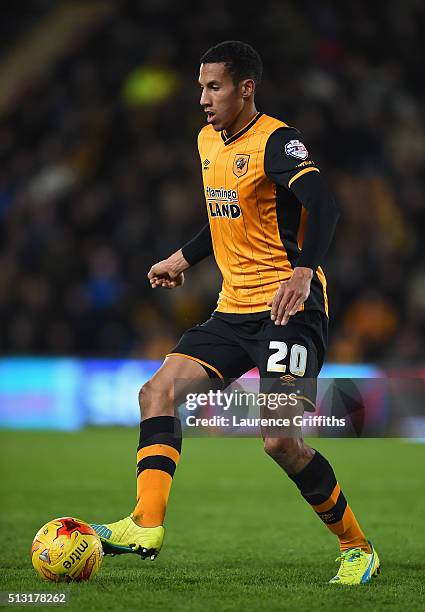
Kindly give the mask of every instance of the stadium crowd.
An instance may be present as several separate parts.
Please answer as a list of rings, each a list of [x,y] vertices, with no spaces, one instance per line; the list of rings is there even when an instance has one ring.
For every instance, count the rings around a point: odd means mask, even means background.
[[[230,5],[222,0],[213,3],[161,0],[114,2],[114,11],[73,46],[45,76],[24,90],[0,122],[0,345],[1,354],[88,355],[161,358],[186,328],[207,318],[214,307],[219,286],[219,274],[214,262],[203,262],[188,272],[185,287],[175,291],[151,290],[146,275],[151,265],[174,251],[195,234],[206,220],[196,139],[204,120],[199,108],[197,77],[199,56],[212,44],[229,38],[248,41],[258,49],[264,60],[264,80],[258,92],[258,108],[299,128],[337,196],[342,214],[325,266],[330,294],[331,338],[328,361],[369,361],[384,365],[416,363],[425,356],[425,274],[423,228],[425,224],[425,89],[421,54],[425,9],[422,0],[406,0],[401,11],[397,0],[363,4],[350,0],[339,3],[306,1],[302,3],[265,1],[260,5]]]

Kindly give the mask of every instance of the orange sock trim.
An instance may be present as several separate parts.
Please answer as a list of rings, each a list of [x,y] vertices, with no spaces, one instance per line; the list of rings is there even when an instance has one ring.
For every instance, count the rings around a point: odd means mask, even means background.
[[[160,444],[153,444],[140,449],[137,453],[137,464],[146,457],[151,456],[155,456],[159,455],[167,457],[172,460],[177,466],[180,456],[179,452],[174,448],[168,445]]]
[[[366,538],[344,496],[337,481],[332,467],[328,461],[316,450],[312,458],[300,472],[289,476],[296,484],[304,498],[311,506],[328,529],[339,538],[341,550],[355,547],[359,547],[368,552],[370,548],[367,542]]]
[[[312,507],[331,532],[335,534],[339,539],[341,552],[350,548],[359,547],[367,552],[370,550],[367,540],[353,512],[347,503],[337,483],[333,490],[331,495],[328,500],[318,505],[312,505]],[[340,516],[340,520],[334,520],[339,518]]]
[[[342,551],[352,548],[360,548],[366,552],[370,552],[370,548],[365,535],[360,526],[351,508],[347,504],[342,520],[332,525],[328,525],[329,529],[338,536],[341,550]]]
[[[172,477],[167,473],[161,470],[152,469],[147,469],[140,474],[137,480],[137,503],[133,513],[134,520],[139,524],[145,527],[155,527],[163,524],[167,505],[172,483]]]
[[[313,510],[318,513],[327,512],[332,509],[335,505],[338,499],[340,492],[341,492],[339,484],[337,483],[334,488],[328,500],[320,504],[316,505],[312,505]]]
[[[137,483],[137,503],[132,514],[135,521],[143,527],[155,527],[163,524],[174,473],[180,457],[178,450],[166,444],[152,444],[139,449],[137,453],[137,464],[138,468]]]

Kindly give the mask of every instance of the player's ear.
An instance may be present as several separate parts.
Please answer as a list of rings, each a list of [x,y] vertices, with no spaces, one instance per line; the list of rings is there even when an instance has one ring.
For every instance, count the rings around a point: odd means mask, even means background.
[[[247,99],[254,94],[255,90],[255,82],[251,79],[246,79],[242,81],[241,86],[242,98]]]

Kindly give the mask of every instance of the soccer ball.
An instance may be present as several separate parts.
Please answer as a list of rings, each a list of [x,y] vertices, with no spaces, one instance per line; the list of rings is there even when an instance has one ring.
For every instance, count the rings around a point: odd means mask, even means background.
[[[55,582],[66,581],[82,581],[89,580],[95,576],[101,565],[103,554],[101,542],[97,534],[86,522],[70,517],[61,517],[48,522],[36,533],[31,549],[31,558],[33,566],[42,579]]]

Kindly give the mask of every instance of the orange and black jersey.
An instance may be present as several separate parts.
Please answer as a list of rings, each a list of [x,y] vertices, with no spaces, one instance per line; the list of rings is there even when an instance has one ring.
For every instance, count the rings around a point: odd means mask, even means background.
[[[191,241],[183,247],[183,255],[189,263],[193,264],[213,252],[223,277],[223,282],[216,311],[224,313],[249,314],[268,310],[267,302],[272,298],[280,283],[289,279],[295,266],[311,267],[314,271],[310,295],[300,310],[318,310],[328,313],[325,275],[319,265],[330,243],[337,217],[334,199],[325,188],[316,165],[311,159],[298,131],[277,119],[258,113],[243,129],[230,137],[215,131],[212,126],[205,126],[199,134],[198,145],[201,160],[205,195],[209,224]]]

